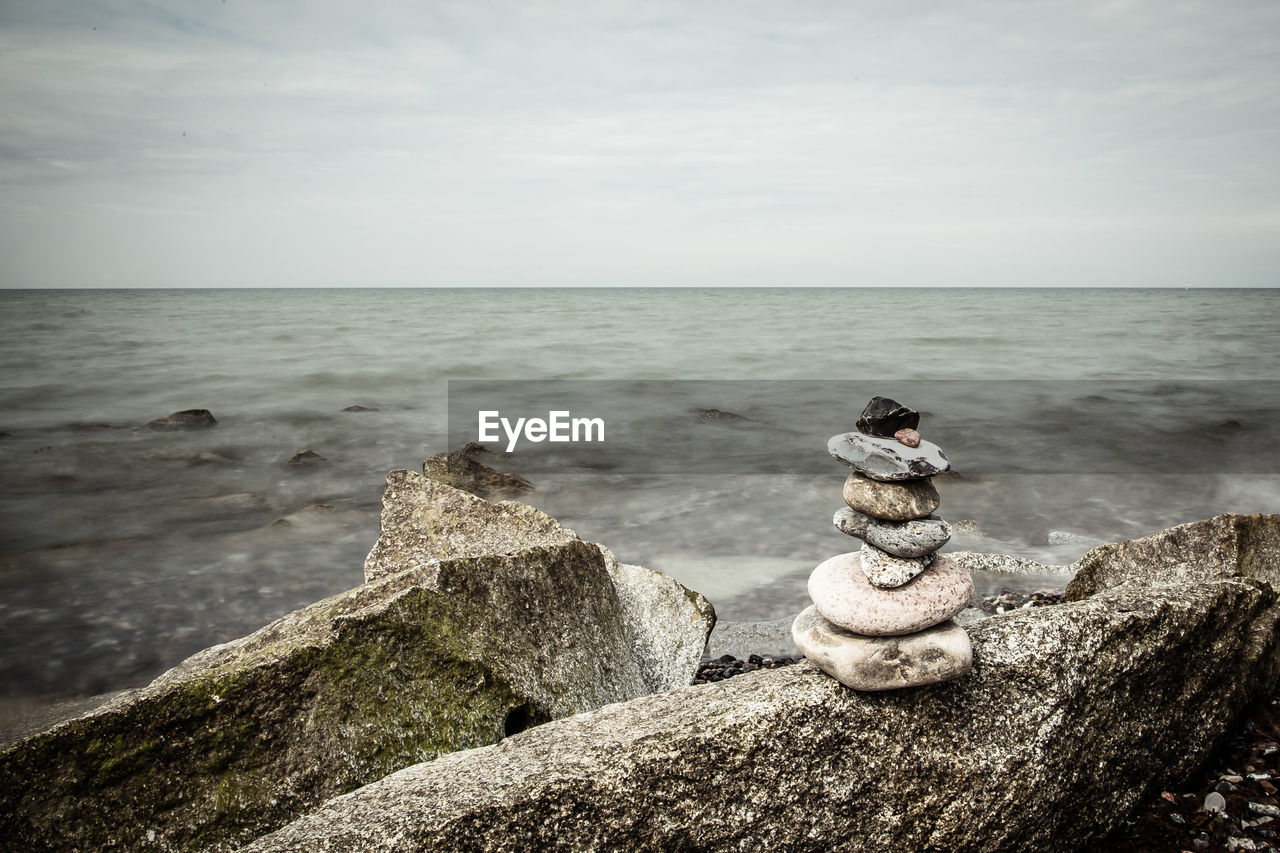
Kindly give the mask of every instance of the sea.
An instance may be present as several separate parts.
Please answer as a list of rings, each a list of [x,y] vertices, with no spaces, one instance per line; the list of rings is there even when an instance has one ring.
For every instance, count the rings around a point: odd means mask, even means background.
[[[831,524],[848,469],[827,455],[827,438],[850,429],[871,396],[888,396],[922,412],[920,432],[946,452],[954,471],[938,479],[942,515],[957,527],[947,549],[1012,554],[1052,566],[1041,575],[977,577],[979,590],[1061,586],[1088,548],[1227,512],[1280,513],[1280,291],[1223,289],[811,288],[180,289],[0,290],[0,700],[54,701],[140,686],[199,649],[247,634],[286,613],[361,584],[363,558],[376,541],[385,474],[480,439],[482,411],[510,419],[598,418],[593,441],[536,441],[536,433],[490,435],[479,462],[524,477],[534,488],[521,497],[626,561],[662,571],[709,597],[725,621],[780,619],[806,606],[806,576],[818,562],[858,546]],[[218,422],[207,429],[168,432],[147,427],[152,420],[188,409],[208,409]],[[303,449],[323,457],[308,464],[289,463]]]

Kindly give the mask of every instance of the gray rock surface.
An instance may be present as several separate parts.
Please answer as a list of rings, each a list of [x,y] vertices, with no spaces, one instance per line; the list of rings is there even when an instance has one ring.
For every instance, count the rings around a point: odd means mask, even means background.
[[[528,726],[691,682],[713,618],[708,602],[665,576],[622,563],[560,527],[550,544],[529,544],[507,553],[425,559],[409,546],[412,522],[385,527],[382,536],[400,544],[409,568],[380,574],[362,586],[287,615],[250,636],[202,651],[140,690],[128,691],[86,715],[0,750],[0,835],[17,849],[228,850],[294,818],[324,800],[440,754],[490,743]],[[484,536],[485,518],[501,525],[526,516],[458,493],[444,497],[455,513],[475,512],[474,517],[452,519],[484,540],[511,544],[510,536]],[[409,472],[392,472],[387,493],[393,508],[406,482],[433,492],[446,488]],[[389,559],[393,548],[374,549]]]
[[[947,556],[971,572],[1023,575],[1065,575],[1073,572],[1073,567],[1068,565],[1047,564],[1026,558],[1001,554],[965,551],[951,551]]]
[[[846,480],[843,487],[843,498],[849,507],[861,513],[880,520],[901,521],[927,517],[937,509],[941,500],[935,488],[928,479],[893,483],[880,482],[853,472]]]
[[[473,494],[411,471],[393,470],[387,476],[381,514],[379,539],[365,560],[364,573],[367,581],[412,567],[423,566],[435,559],[513,553],[533,546],[558,544],[578,540],[577,535],[550,516],[532,507],[514,502],[491,503]]]
[[[869,543],[864,543],[859,553],[862,570],[872,585],[880,588],[889,589],[902,586],[923,572],[933,560],[932,556],[920,558],[904,558],[895,556],[879,549]]]
[[[1237,577],[1254,577],[1280,588],[1280,515],[1256,515],[1222,514],[1209,519],[1180,525],[1149,536],[1093,548],[1078,561],[1076,574],[1067,588],[1068,599],[1084,598],[1101,589],[1124,585],[1144,586]]]
[[[866,476],[879,481],[897,481],[927,478],[950,470],[950,462],[938,446],[922,439],[917,447],[911,447],[893,438],[883,438],[856,432],[850,432],[831,437],[828,442],[828,450],[832,457]]]
[[[884,693],[850,691],[807,662],[655,695],[548,724],[489,747],[454,754],[403,771],[337,800],[250,846],[251,851],[602,850],[979,851],[1088,851],[1166,779],[1186,776],[1202,765],[1240,709],[1272,687],[1263,663],[1276,655],[1274,592],[1252,581],[1229,580],[1149,590],[1114,590],[1082,602],[1020,611],[972,625],[974,667],[967,677],[941,684]]]
[[[907,558],[919,558],[933,553],[950,541],[951,527],[946,521],[935,515],[903,522],[884,521],[870,517],[846,506],[835,512],[832,523],[843,532],[896,556]]]
[[[971,643],[965,630],[952,620],[906,636],[890,637],[869,637],[848,632],[822,617],[815,606],[810,606],[797,617],[792,628],[794,642],[799,650],[822,671],[851,688],[866,691],[882,691],[938,683],[961,677],[971,670],[973,657]]]
[[[886,636],[912,633],[948,620],[969,605],[973,592],[973,581],[969,573],[943,555],[939,555],[930,567],[907,584],[889,590],[873,586],[861,568],[861,556],[857,551],[830,558],[815,568],[807,584],[810,597],[824,617],[847,630],[868,636]]]
[[[533,485],[519,475],[498,471],[478,461],[474,457],[490,453],[483,445],[475,442],[468,442],[464,447],[456,451],[436,454],[424,460],[422,473],[429,478],[486,499],[516,498],[533,490]]]

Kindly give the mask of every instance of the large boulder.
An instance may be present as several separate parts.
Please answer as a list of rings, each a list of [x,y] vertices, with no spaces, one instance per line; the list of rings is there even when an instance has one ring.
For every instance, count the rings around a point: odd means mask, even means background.
[[[1239,577],[1258,578],[1280,588],[1280,515],[1221,514],[1210,519],[1180,525],[1149,536],[1094,548],[1079,560],[1077,572],[1066,590],[1069,600],[1084,598],[1102,589],[1126,585],[1144,586]]]
[[[1089,849],[1166,780],[1195,772],[1245,705],[1274,690],[1279,608],[1271,585],[1250,577],[1224,577],[1148,586],[1121,585],[1068,604],[1021,610],[969,625],[976,660],[971,674],[956,681],[882,694],[849,690],[807,663],[654,695],[542,726],[489,747],[456,753],[404,770],[338,799],[248,847],[252,851],[708,849],[1000,851]],[[1265,564],[1273,558],[1246,547],[1241,558]]]
[[[527,544],[507,552],[423,560],[284,617],[248,637],[198,653],[145,688],[128,692],[93,712],[0,751],[0,836],[19,849],[229,850],[283,824],[325,800],[442,753],[484,745],[537,724],[690,682],[714,617],[706,600],[662,575],[616,562],[610,554],[561,528],[552,542]]]

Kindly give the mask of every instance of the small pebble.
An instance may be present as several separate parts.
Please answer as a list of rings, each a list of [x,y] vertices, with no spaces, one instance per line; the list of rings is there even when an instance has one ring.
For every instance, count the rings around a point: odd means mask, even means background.
[[[1205,797],[1202,811],[1213,813],[1225,813],[1226,809],[1226,801],[1221,793],[1215,791],[1210,793]]]
[[[913,429],[907,428],[898,430],[894,434],[894,438],[899,442],[910,447],[919,447],[921,440],[921,436],[919,432]]]
[[[1251,801],[1247,805],[1249,811],[1255,814],[1267,815],[1273,817],[1280,816],[1280,807]]]

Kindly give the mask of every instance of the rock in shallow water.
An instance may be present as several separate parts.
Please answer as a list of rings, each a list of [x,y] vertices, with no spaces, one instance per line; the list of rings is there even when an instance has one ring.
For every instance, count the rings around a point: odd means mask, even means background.
[[[875,519],[891,521],[905,521],[929,516],[939,507],[940,499],[936,489],[928,479],[895,483],[880,482],[853,472],[846,480],[843,489],[843,497],[849,507]]]
[[[896,588],[902,586],[923,572],[934,558],[931,556],[919,558],[901,558],[888,553],[866,542],[860,552],[861,569],[874,586],[881,588]]]
[[[952,620],[906,636],[886,637],[870,637],[848,632],[824,618],[815,606],[810,606],[797,617],[793,625],[792,634],[798,649],[819,668],[846,686],[862,691],[882,691],[937,683],[957,678],[969,672],[973,659],[972,647],[966,631]]]
[[[900,429],[914,429],[918,427],[920,416],[918,412],[890,398],[873,396],[854,425],[862,434],[884,437],[891,437]]]
[[[893,589],[882,589],[873,585],[862,570],[860,553],[852,552],[827,559],[816,568],[807,583],[810,597],[824,617],[849,631],[870,636],[883,636],[909,634],[948,620],[969,605],[973,592],[973,581],[968,572],[944,556],[938,555],[930,567],[907,584]]]
[[[909,558],[921,557],[934,553],[949,541],[951,533],[950,523],[935,515],[903,522],[894,522],[871,518],[849,507],[843,507],[834,514],[833,522],[838,529],[895,556]]]
[[[167,416],[150,421],[147,425],[150,429],[161,430],[173,430],[196,429],[211,427],[217,424],[216,420],[208,409],[192,409],[172,413]]]
[[[827,449],[832,457],[870,478],[886,482],[920,479],[937,475],[950,470],[950,462],[937,445],[927,441],[921,441],[917,447],[910,447],[894,439],[868,436],[854,431],[830,437]]]

